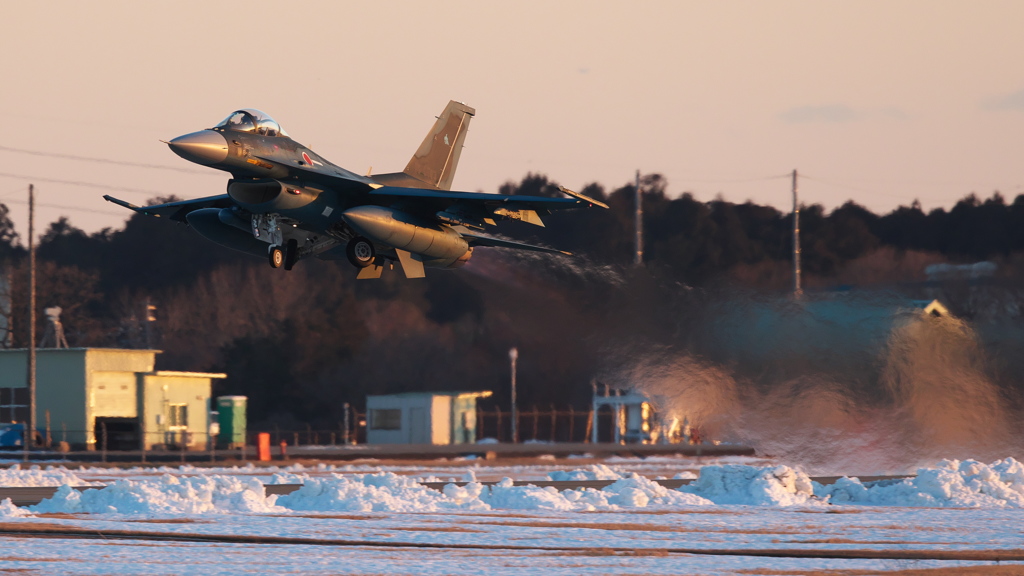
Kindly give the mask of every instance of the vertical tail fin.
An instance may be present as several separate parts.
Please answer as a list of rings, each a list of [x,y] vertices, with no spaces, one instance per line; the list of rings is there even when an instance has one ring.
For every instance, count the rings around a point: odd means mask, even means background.
[[[407,175],[442,190],[450,190],[471,119],[475,114],[475,109],[455,101],[450,101],[403,171]]]

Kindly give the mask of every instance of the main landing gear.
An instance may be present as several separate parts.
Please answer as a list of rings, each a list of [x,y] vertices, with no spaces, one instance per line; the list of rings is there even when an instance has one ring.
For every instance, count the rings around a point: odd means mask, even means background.
[[[375,250],[372,243],[364,237],[355,237],[350,240],[346,248],[346,253],[349,261],[357,268],[365,268],[373,264],[376,257]]]
[[[285,270],[291,270],[298,259],[298,244],[296,239],[289,239],[284,246],[271,246],[268,254],[270,266],[275,269],[284,266]]]

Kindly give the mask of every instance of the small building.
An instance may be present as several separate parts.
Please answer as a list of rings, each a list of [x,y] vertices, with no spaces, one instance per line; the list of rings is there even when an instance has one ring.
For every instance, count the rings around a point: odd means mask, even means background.
[[[592,405],[594,417],[591,442],[598,443],[600,435],[598,414],[601,408],[606,406],[611,409],[612,442],[617,444],[624,443],[649,443],[654,440],[656,427],[653,422],[655,415],[653,407],[649,399],[642,394],[632,391],[614,390],[606,389],[604,396],[598,395],[596,385]]]
[[[222,374],[154,370],[157,350],[102,349],[98,348],[37,348],[36,392],[37,402],[36,416],[37,430],[48,427],[53,442],[66,441],[74,448],[97,449],[104,446],[111,450],[127,450],[173,448],[205,449],[207,445],[213,379],[227,377]],[[24,422],[28,416],[27,371],[27,349],[0,350],[0,422]]]
[[[491,397],[492,391],[476,392],[417,392],[367,396],[367,444],[433,444],[437,445],[475,443],[477,439],[477,399]]]
[[[247,421],[246,411],[248,398],[244,396],[221,396],[216,399],[217,415],[217,421],[215,425],[217,436],[218,448],[227,449],[232,449],[243,447],[246,441]]]

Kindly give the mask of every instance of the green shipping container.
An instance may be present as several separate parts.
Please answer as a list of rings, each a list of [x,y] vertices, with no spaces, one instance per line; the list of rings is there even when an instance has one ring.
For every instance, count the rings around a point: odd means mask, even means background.
[[[218,448],[225,449],[231,449],[240,447],[244,445],[246,432],[246,410],[247,396],[221,396],[216,399],[218,413],[219,432],[218,439]]]

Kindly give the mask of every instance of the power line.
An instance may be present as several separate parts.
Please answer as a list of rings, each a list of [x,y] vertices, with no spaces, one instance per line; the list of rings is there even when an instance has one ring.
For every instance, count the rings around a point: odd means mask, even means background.
[[[847,182],[869,184],[884,184],[904,186],[926,186],[947,187],[953,185],[968,187],[981,186],[990,187],[994,189],[1002,188],[999,184],[961,181],[942,180],[940,181],[901,179],[854,178],[844,178],[840,181]],[[833,184],[841,180],[832,180]],[[1020,189],[1020,184],[1013,186]]]
[[[16,195],[14,194],[19,194],[24,193],[24,187],[18,187],[7,192],[3,194],[0,194],[0,199],[6,198]]]
[[[0,177],[14,178],[29,181],[37,181],[77,186],[116,191],[144,194],[152,196],[160,196],[167,194],[162,192],[144,189],[125,187],[121,187],[83,181],[65,180],[57,179],[28,175],[5,173],[0,173]]]
[[[94,157],[90,157],[67,154],[48,152],[24,149],[0,145],[0,151],[10,152],[29,155],[100,163],[133,167],[174,171],[183,173],[205,175],[216,175],[208,170],[197,170],[188,168],[135,162]]]
[[[801,178],[818,182],[831,186],[847,189],[877,196],[882,196],[904,200],[910,200],[919,199],[919,196],[907,194],[893,194],[879,191],[875,189],[870,189],[843,183],[839,181],[809,176],[801,173]],[[937,183],[918,182],[919,184],[936,185],[940,185]],[[870,180],[860,180],[864,182],[873,182]],[[1020,189],[1019,185],[1016,189]]]
[[[127,211],[120,212],[100,210],[74,206],[48,203],[35,202],[36,207],[43,207],[92,213],[105,215],[118,216],[128,216],[132,214],[131,212]],[[24,200],[7,200],[2,203],[5,204],[13,204],[26,205],[29,203]]]
[[[749,182],[766,181],[786,178],[787,179],[791,177],[791,173],[777,175],[758,177],[731,179],[699,179],[683,178],[683,182],[694,183],[736,183]]]
[[[840,183],[839,182],[827,180],[816,177],[807,176],[806,174],[801,173],[800,176],[803,179],[819,182],[828,185],[865,193],[870,194],[889,197],[903,200],[912,199],[911,196],[904,194],[893,194],[882,192],[875,190],[867,189]]]

